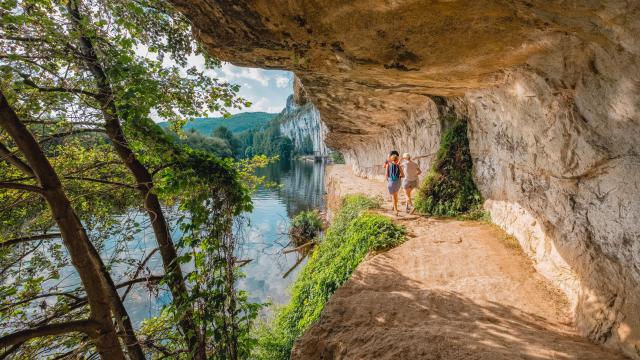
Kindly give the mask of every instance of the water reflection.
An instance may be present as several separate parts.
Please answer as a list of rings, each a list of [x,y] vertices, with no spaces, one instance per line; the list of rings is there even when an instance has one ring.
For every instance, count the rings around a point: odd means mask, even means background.
[[[300,265],[285,278],[282,277],[298,260],[300,255],[296,253],[282,254],[289,241],[287,233],[291,217],[303,210],[323,207],[324,175],[324,164],[293,160],[295,161],[275,163],[261,170],[260,176],[266,176],[268,181],[282,184],[277,188],[261,188],[253,195],[254,210],[239,220],[239,234],[238,259],[253,259],[250,263],[242,267],[246,277],[239,281],[239,288],[249,291],[251,301],[281,304],[288,302],[288,289],[300,270]],[[148,217],[143,213],[134,212],[119,218],[123,232],[110,238],[101,253],[106,262],[113,254],[126,253],[127,258],[141,261],[157,247],[154,235],[148,223]],[[138,327],[144,319],[157,315],[165,304],[170,301],[170,292],[153,288],[149,289],[143,284],[138,284],[132,288],[125,301],[125,306],[135,326]],[[44,286],[55,286],[57,291],[70,290],[79,286],[79,279],[74,269],[69,266],[61,271],[61,280],[49,281]],[[145,268],[138,277],[162,273],[162,261],[157,251],[148,261]],[[115,282],[120,283],[130,278],[133,274],[126,272],[131,267],[115,263],[111,270]],[[168,218],[174,223],[179,214],[176,209],[166,209]],[[139,222],[145,230],[141,231],[127,230],[127,224]],[[182,234],[175,226],[172,232],[173,239],[179,239]],[[186,264],[182,266],[185,272],[192,270],[192,265]]]
[[[251,300],[261,302],[270,302],[276,304],[285,304],[289,299],[288,289],[302,267],[298,266],[284,279],[283,275],[298,261],[299,253],[282,254],[282,249],[288,244],[289,240],[286,234],[289,226],[290,218],[300,211],[323,207],[324,179],[324,164],[296,160],[289,162],[280,162],[263,169],[259,175],[266,176],[267,180],[281,184],[277,189],[261,188],[253,195],[254,211],[246,216],[249,223],[242,227],[243,241],[239,250],[239,258],[253,260],[242,268],[247,277],[240,281],[239,286],[249,291]]]

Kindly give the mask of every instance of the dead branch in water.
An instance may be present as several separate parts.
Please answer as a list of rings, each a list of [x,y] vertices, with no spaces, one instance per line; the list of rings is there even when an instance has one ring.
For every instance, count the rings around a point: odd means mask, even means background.
[[[313,241],[309,241],[309,242],[291,249],[283,250],[283,254],[287,254],[293,252],[301,250],[315,244],[315,242]]]
[[[283,278],[285,278],[300,264],[307,255],[306,254],[302,256],[296,261],[296,262],[283,276]]]
[[[238,267],[242,267],[246,265],[252,261],[254,260],[252,259],[244,259],[242,260],[236,260],[235,263]]]

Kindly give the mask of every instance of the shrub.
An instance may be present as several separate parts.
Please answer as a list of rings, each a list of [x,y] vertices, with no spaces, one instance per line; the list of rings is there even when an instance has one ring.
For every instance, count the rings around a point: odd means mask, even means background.
[[[456,216],[478,208],[482,202],[481,196],[473,180],[472,173],[472,164],[467,133],[467,121],[450,117],[442,123],[449,123],[450,127],[443,132],[441,143],[432,167],[424,179],[418,191],[416,199],[416,209],[422,213],[439,216]]]
[[[491,219],[490,212],[484,209],[481,204],[478,204],[466,212],[456,216],[456,219],[461,220],[473,220],[485,222],[490,223]]]
[[[290,304],[278,311],[271,323],[258,328],[258,343],[253,357],[259,359],[288,359],[294,343],[311,325],[319,319],[322,310],[330,297],[351,275],[357,266],[370,251],[383,250],[399,245],[405,238],[404,230],[391,222],[387,217],[366,212],[366,210],[379,206],[379,202],[361,195],[347,196],[338,214],[327,231],[325,237],[313,254],[293,285]]]
[[[309,211],[302,211],[293,218],[289,233],[296,244],[301,244],[315,238],[319,234],[322,229],[322,220],[318,211],[311,210]]]
[[[334,164],[345,164],[345,160],[343,155],[342,153],[338,151],[335,151],[330,154],[332,160]]]

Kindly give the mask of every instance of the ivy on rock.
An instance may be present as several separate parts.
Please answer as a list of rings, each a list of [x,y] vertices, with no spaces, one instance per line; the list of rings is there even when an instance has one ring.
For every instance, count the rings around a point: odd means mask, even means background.
[[[469,146],[469,142],[467,134],[467,121],[450,113],[445,115],[441,122],[444,127],[438,152],[431,168],[423,180],[416,197],[415,206],[418,211],[425,214],[437,216],[459,216],[471,212],[478,213],[482,203],[482,197],[473,180],[473,166]]]

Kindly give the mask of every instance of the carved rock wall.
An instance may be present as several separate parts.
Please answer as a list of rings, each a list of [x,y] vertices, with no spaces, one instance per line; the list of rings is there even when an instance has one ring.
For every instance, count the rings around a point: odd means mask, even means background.
[[[363,176],[379,176],[379,166],[391,148],[423,156],[436,152],[440,131],[437,118],[438,106],[450,106],[469,120],[469,133],[476,180],[496,223],[515,235],[541,272],[565,291],[575,306],[576,324],[586,336],[640,359],[640,67],[640,3],[636,1],[602,0],[435,1],[409,0],[384,1],[306,0],[274,1],[268,0],[172,0],[193,22],[197,33],[213,56],[237,64],[294,70],[306,90],[306,98],[315,105],[328,129],[327,145],[344,152],[349,163]],[[420,165],[426,170],[430,159],[424,157]],[[432,95],[444,97],[437,105]]]
[[[579,51],[559,51],[554,57],[532,58],[527,66],[509,73],[503,86],[470,92],[460,101],[459,108],[470,117],[470,144],[474,160],[475,178],[491,212],[493,221],[515,235],[540,272],[551,279],[565,291],[574,305],[577,327],[593,340],[615,346],[622,346],[630,356],[640,357],[640,224],[640,96],[638,86],[639,62],[618,50],[591,45]],[[577,41],[567,37],[566,42]]]

